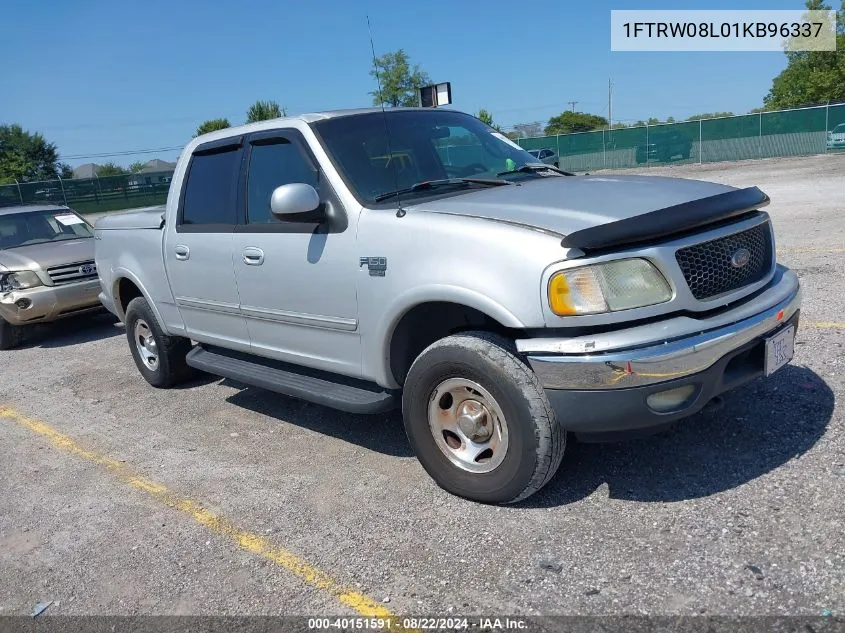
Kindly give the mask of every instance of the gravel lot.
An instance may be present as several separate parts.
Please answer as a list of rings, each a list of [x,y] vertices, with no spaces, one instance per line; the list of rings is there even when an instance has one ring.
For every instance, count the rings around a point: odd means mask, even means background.
[[[806,294],[794,362],[767,381],[758,381],[728,395],[722,411],[697,415],[659,436],[614,445],[571,444],[559,474],[543,491],[517,507],[495,508],[456,499],[437,488],[411,455],[399,416],[351,416],[210,377],[170,392],[151,389],[134,369],[121,326],[108,317],[71,321],[36,332],[23,348],[0,355],[0,436],[3,448],[0,463],[0,614],[28,614],[36,602],[54,600],[47,614],[355,614],[338,596],[241,544],[121,478],[121,467],[151,479],[330,575],[334,579],[400,614],[799,614],[845,613],[845,418],[843,414],[845,319],[845,155],[639,170],[760,187],[770,195],[781,260],[799,272]],[[10,410],[49,425],[84,448],[120,461],[109,466],[63,449],[10,416]]]

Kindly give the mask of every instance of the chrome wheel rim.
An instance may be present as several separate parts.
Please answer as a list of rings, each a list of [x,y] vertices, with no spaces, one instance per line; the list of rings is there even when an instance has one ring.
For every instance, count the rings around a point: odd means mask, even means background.
[[[433,390],[429,399],[428,412],[429,427],[438,447],[454,465],[465,471],[473,473],[488,473],[498,467],[504,459],[508,448],[508,429],[502,410],[491,394],[476,382],[461,378],[451,378],[442,382]]]
[[[138,319],[135,324],[134,329],[134,337],[135,343],[139,356],[146,367],[152,371],[158,370],[159,362],[159,355],[157,349],[157,345],[149,325],[142,319]]]

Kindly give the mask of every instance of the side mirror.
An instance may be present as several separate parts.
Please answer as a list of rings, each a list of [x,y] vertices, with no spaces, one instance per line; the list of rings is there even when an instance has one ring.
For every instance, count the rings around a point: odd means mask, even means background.
[[[318,211],[320,204],[319,194],[311,185],[303,183],[292,183],[279,186],[273,192],[270,199],[270,209],[274,216],[281,220],[298,221],[308,221],[313,220],[314,213]]]

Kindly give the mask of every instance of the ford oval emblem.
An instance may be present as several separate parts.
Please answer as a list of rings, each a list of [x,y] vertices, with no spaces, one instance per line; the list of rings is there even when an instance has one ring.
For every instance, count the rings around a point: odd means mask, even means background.
[[[737,268],[741,268],[747,265],[751,258],[751,254],[749,250],[745,248],[740,248],[733,253],[730,260],[733,267]]]

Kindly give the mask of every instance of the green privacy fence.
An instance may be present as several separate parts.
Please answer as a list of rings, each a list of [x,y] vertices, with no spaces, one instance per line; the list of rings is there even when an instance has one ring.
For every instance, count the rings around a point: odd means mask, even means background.
[[[588,171],[676,163],[697,163],[816,154],[832,151],[845,151],[845,103],[827,106],[759,113],[714,119],[550,136],[518,139],[518,143],[526,149],[552,149],[558,153],[560,168],[575,171]]]
[[[112,176],[77,179],[60,179],[32,182],[16,182],[12,184],[0,186],[0,206],[37,203],[58,204],[66,205],[81,213],[94,213],[165,204],[173,171],[145,172]]]

